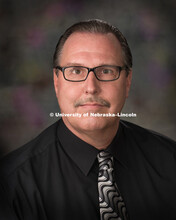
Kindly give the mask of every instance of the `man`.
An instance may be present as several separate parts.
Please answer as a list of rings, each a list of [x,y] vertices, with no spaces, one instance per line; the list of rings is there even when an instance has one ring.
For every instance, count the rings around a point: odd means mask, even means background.
[[[54,58],[53,72],[55,89],[61,113],[71,117],[64,117],[48,128],[34,140],[5,157],[1,162],[1,173],[0,186],[2,202],[1,219],[22,219],[29,220],[33,219],[66,220],[74,219],[85,220],[99,219],[104,220],[116,219],[145,220],[160,220],[164,219],[171,220],[176,220],[176,179],[175,142],[165,137],[128,122],[122,121],[116,116],[122,109],[129,92],[132,75],[132,57],[127,41],[118,29],[103,21],[97,20],[90,20],[74,24],[62,35],[56,47]]]

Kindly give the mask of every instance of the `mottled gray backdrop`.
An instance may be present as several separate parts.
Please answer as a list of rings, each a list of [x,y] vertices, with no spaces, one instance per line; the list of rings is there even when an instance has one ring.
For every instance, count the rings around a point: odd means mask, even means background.
[[[103,19],[115,25],[123,32],[127,39],[132,50],[134,62],[133,73],[133,82],[130,94],[123,112],[128,113],[132,112],[137,114],[137,118],[127,118],[125,119],[150,129],[155,130],[168,136],[176,140],[176,72],[175,49],[175,36],[176,0],[132,0],[134,1],[126,0],[121,1],[117,0],[40,0],[18,0],[14,1],[10,0],[0,0],[0,26],[1,30],[0,39],[0,69],[1,73],[0,88],[1,103],[0,114],[0,150],[2,155],[12,150],[29,141],[57,119],[49,116],[50,112],[58,112],[59,110],[53,87],[52,74],[52,58],[56,43],[61,33],[69,26],[73,23],[83,19],[94,18]]]

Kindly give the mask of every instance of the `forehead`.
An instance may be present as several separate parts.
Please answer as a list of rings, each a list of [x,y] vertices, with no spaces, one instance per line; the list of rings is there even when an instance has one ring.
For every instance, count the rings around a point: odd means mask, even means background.
[[[91,56],[92,55],[96,56],[96,55],[100,57],[101,56],[108,57],[106,58],[116,57],[118,58],[122,56],[122,49],[120,43],[116,37],[116,36],[111,33],[104,34],[98,33],[77,32],[72,34],[71,34],[67,40],[66,41],[63,47],[61,52],[60,61],[61,61],[66,57],[69,59],[71,56],[73,59],[74,55],[75,57],[79,55],[82,56],[87,55]]]

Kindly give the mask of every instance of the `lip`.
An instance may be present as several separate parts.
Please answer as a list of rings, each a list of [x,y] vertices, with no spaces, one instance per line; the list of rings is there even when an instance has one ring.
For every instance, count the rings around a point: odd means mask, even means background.
[[[104,107],[104,106],[98,103],[86,103],[81,105],[78,107],[89,108],[93,108],[91,109],[100,108]]]

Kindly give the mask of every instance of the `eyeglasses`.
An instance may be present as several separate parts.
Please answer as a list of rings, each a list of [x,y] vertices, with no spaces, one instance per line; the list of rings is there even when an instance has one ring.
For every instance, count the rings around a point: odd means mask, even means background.
[[[113,81],[118,79],[122,70],[126,70],[129,68],[126,66],[122,66],[124,67],[119,66],[109,65],[103,65],[97,67],[91,68],[80,66],[70,66],[64,67],[56,66],[55,68],[60,70],[63,74],[65,80],[73,82],[78,82],[85,81],[90,73],[92,70],[96,78],[100,81]]]

